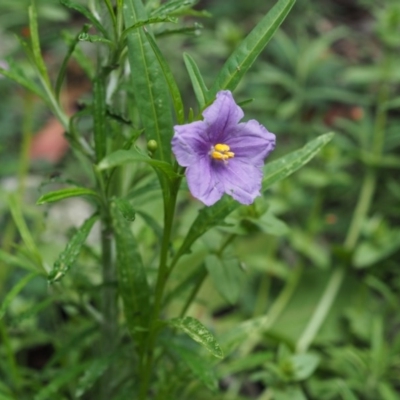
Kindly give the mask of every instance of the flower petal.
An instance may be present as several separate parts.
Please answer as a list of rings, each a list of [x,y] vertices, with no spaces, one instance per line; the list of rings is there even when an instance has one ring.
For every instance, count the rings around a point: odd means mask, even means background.
[[[248,163],[258,166],[262,166],[265,159],[274,148],[276,139],[275,135],[269,131],[255,120],[249,120],[248,122],[237,125],[235,129],[230,131],[228,136],[224,139],[224,143],[227,143],[230,147],[231,151],[234,152],[236,158],[240,159]]]
[[[172,150],[179,164],[183,166],[187,167],[193,163],[195,163],[198,157],[208,153],[210,146],[207,140],[207,130],[208,128],[204,121],[198,121],[189,124],[174,126],[175,134],[172,140]]]
[[[209,140],[214,144],[219,143],[220,139],[224,134],[225,131],[234,126],[243,118],[244,114],[241,108],[236,104],[230,91],[219,91],[215,101],[207,108],[203,112],[204,121],[209,125]]]
[[[219,179],[223,185],[225,193],[229,194],[231,196],[236,200],[243,204],[251,204],[260,193],[262,178],[262,170],[253,165],[244,162],[238,159],[232,159],[224,167],[226,168],[218,170]]]
[[[210,157],[207,155],[196,159],[186,170],[186,175],[189,188],[190,191],[193,196],[203,202],[205,205],[210,206],[219,200],[222,196],[224,192],[223,186],[219,181],[217,175],[212,167]]]

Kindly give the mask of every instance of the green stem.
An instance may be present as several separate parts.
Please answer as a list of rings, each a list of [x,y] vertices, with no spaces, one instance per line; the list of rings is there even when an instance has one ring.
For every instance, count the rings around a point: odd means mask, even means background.
[[[155,295],[153,307],[150,319],[149,333],[143,349],[141,364],[140,385],[139,400],[147,400],[148,392],[153,365],[154,348],[158,332],[158,322],[164,291],[169,275],[169,271],[167,263],[174,217],[176,201],[180,183],[179,179],[166,190],[164,190],[164,231],[160,254],[159,268],[155,290]],[[163,187],[167,187],[165,180]]]
[[[336,298],[345,276],[346,269],[344,265],[339,265],[333,271],[321,299],[310,320],[307,326],[297,343],[296,348],[297,352],[305,352],[313,342],[318,332],[325,320]],[[354,251],[361,233],[362,225],[369,211],[375,191],[377,180],[377,175],[375,169],[368,167],[364,177],[360,193],[350,226],[343,246],[350,252]],[[378,95],[377,106],[373,136],[371,147],[371,151],[375,156],[378,162],[382,156],[385,138],[385,131],[387,116],[387,109],[383,106],[387,101],[389,96],[388,75],[390,70],[391,58],[391,54],[387,52],[384,64],[384,70],[382,82]]]
[[[102,304],[102,313],[104,322],[102,328],[102,349],[104,355],[110,355],[115,349],[117,335],[118,321],[117,322],[118,314],[117,294],[116,283],[116,269],[112,257],[112,234],[111,219],[108,212],[105,212],[102,218],[101,245],[102,247],[102,275],[103,281]],[[112,398],[111,387],[115,374],[111,366],[101,383],[101,396],[102,400],[107,400]]]

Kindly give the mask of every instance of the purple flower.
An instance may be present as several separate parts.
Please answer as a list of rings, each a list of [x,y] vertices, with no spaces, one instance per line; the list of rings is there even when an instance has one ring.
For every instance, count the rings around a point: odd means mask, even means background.
[[[192,195],[208,206],[217,202],[226,192],[242,204],[251,204],[260,193],[264,160],[275,147],[275,136],[255,120],[239,123],[244,115],[243,111],[235,102],[230,91],[221,91],[217,94],[215,102],[203,111],[204,120],[174,127],[175,132],[172,142],[172,149],[179,164],[186,168],[186,175],[189,188]]]

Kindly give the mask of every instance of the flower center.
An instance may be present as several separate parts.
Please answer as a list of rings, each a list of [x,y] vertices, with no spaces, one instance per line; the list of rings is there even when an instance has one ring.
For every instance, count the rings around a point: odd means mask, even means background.
[[[209,154],[213,159],[226,162],[229,159],[234,157],[234,153],[230,151],[230,146],[226,144],[217,144],[213,146],[212,146],[210,151]]]

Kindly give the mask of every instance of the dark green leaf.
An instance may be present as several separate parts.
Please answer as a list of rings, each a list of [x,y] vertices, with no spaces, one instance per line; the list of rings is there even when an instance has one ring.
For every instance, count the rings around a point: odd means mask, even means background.
[[[137,337],[144,334],[143,329],[148,326],[148,322],[150,306],[150,291],[145,270],[143,264],[141,256],[138,250],[136,241],[130,228],[130,225],[122,215],[115,203],[111,203],[111,211],[115,235],[117,251],[117,267],[119,291],[123,301],[124,307],[124,312],[128,327],[133,337]]]
[[[169,163],[171,162],[171,144],[173,122],[168,92],[168,86],[165,80],[163,71],[151,46],[144,33],[143,29],[136,29],[127,34],[128,46],[128,58],[131,69],[131,87],[134,94],[140,116],[144,127],[147,140],[154,140],[158,143],[158,148],[155,152],[155,157]],[[126,0],[124,8],[124,17],[126,26],[132,26],[136,23],[148,19],[145,9],[141,0]]]
[[[167,321],[169,324],[183,331],[194,340],[199,343],[212,354],[216,357],[222,359],[224,356],[221,348],[214,337],[206,327],[193,317],[188,316],[183,318],[177,318]]]
[[[157,23],[163,23],[165,22],[176,23],[178,19],[167,16],[154,16],[156,17],[152,17],[145,20],[141,20],[130,26],[123,31],[121,36],[123,40],[128,34],[134,30],[146,25]]]
[[[52,283],[59,281],[65,274],[75,262],[78,257],[82,247],[88,236],[94,224],[98,220],[98,215],[96,214],[86,220],[69,241],[64,251],[60,254],[58,258],[55,262],[52,271],[49,273],[48,280],[51,284]]]

